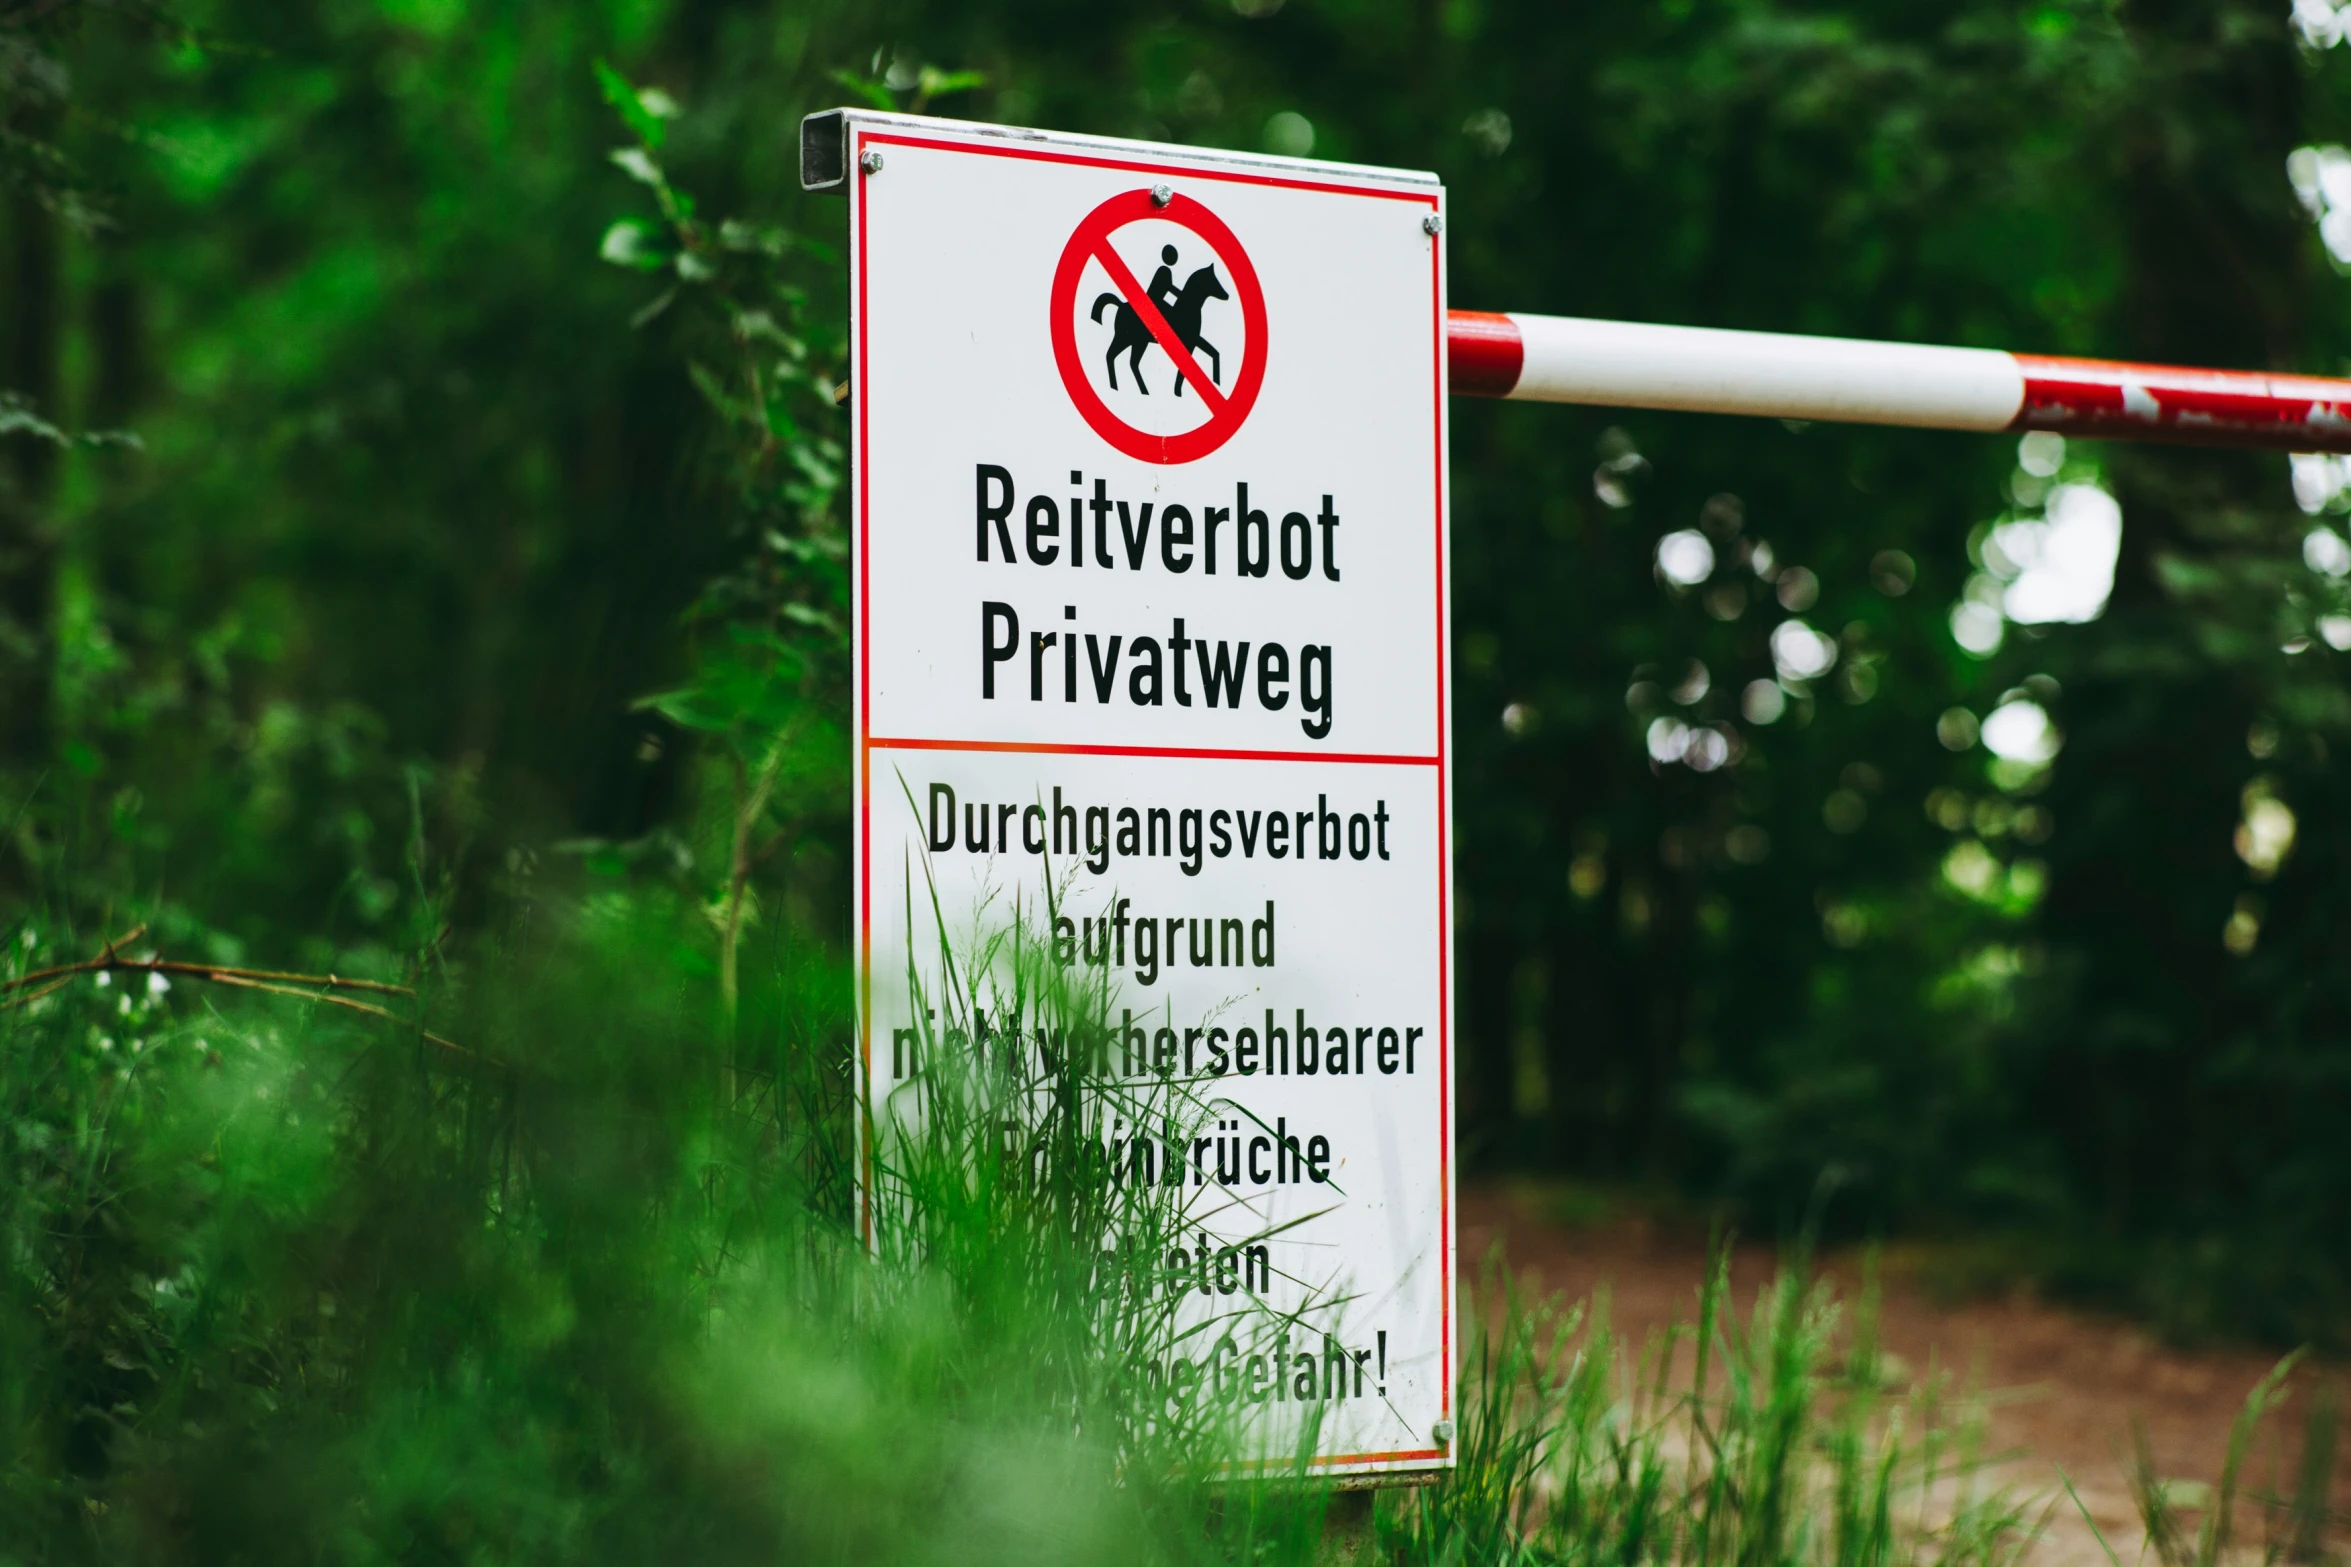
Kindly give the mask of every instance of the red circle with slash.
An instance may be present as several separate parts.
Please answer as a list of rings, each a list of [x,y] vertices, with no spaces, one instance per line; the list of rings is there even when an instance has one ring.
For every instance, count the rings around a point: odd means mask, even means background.
[[[1175,193],[1164,207],[1154,202],[1150,191],[1140,189],[1111,197],[1083,218],[1063,250],[1054,278],[1050,302],[1052,342],[1057,366],[1071,399],[1092,430],[1126,456],[1160,464],[1185,464],[1215,452],[1237,432],[1257,400],[1266,366],[1266,312],[1261,284],[1246,253],[1228,226],[1198,200]],[[1228,392],[1202,373],[1199,363],[1108,241],[1117,230],[1144,219],[1173,222],[1201,238],[1229,271],[1246,336],[1241,365]],[[1153,434],[1130,425],[1108,406],[1089,378],[1076,333],[1077,292],[1088,260],[1100,263],[1116,290],[1209,411],[1209,417],[1195,428],[1173,435]]]

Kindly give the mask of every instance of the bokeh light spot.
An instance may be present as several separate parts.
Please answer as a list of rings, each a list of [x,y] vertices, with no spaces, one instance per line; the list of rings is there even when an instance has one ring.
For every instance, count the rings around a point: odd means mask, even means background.
[[[2084,623],[2100,616],[2111,593],[2123,522],[2120,506],[2109,493],[2091,484],[2063,484],[2050,493],[2045,520],[2004,523],[1994,530],[1990,543],[2019,570],[2005,592],[2002,609],[2008,619],[2021,624]]]
[[[1981,725],[1981,739],[1988,750],[2003,760],[2037,766],[2043,766],[2054,759],[2062,745],[2062,736],[2039,703],[2021,697],[2004,701]]]
[[[2066,453],[2066,442],[2064,436],[2048,431],[2035,431],[2025,434],[2019,441],[2017,465],[2027,475],[2043,479],[2052,478],[2061,471]]]
[[[2005,624],[1999,611],[1983,604],[1969,600],[1955,605],[1950,616],[1950,626],[1954,640],[1965,651],[1978,657],[1987,657],[1998,650],[2004,637]]]
[[[1264,130],[1264,146],[1267,151],[1281,156],[1304,157],[1312,154],[1316,139],[1315,127],[1305,116],[1295,111],[1285,110],[1270,116]]]
[[[2232,838],[2235,851],[2258,881],[2273,878],[2295,845],[2299,821],[2291,808],[2275,796],[2271,781],[2263,777],[2247,785],[2241,797],[2242,818]]]
[[[1776,669],[1782,680],[1811,681],[1827,673],[1836,663],[1838,648],[1834,640],[1814,630],[1801,620],[1789,619],[1774,629],[1770,639],[1770,647]]]
[[[2347,543],[2342,535],[2330,528],[2322,526],[2311,529],[2305,536],[2302,548],[2303,559],[2310,569],[2331,578],[2340,578],[2351,573],[2351,543]]]
[[[1716,555],[1711,542],[1698,529],[1683,529],[1666,535],[1659,541],[1656,552],[1656,568],[1666,580],[1680,587],[1693,587],[1703,582],[1713,573]]]

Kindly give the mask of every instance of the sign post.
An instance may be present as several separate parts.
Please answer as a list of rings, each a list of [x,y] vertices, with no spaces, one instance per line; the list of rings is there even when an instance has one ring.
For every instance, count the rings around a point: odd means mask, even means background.
[[[1181,1084],[1206,1114],[1192,1127],[1099,1126],[1105,1170],[1184,1195],[1184,1234],[1164,1273],[1185,1286],[1178,1319],[1207,1324],[1146,1370],[1175,1396],[1225,1397],[1276,1456],[1312,1429],[1319,1472],[1375,1476],[1448,1464],[1455,1396],[1444,192],[1431,175],[1091,139],[849,110],[804,125],[804,183],[845,187],[850,204],[855,698],[855,874],[863,1068],[878,1113],[917,1070],[907,974],[941,989],[936,920],[964,929],[1050,909],[1050,960],[1103,981],[1113,999],[1101,1065],[1112,1079]]]

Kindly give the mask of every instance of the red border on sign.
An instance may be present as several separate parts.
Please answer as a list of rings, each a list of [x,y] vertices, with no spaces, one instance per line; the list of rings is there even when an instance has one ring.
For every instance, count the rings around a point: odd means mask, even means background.
[[[864,743],[870,748],[971,752],[1294,762],[1371,765],[1438,766],[1443,757],[1402,754],[1344,753],[1005,741],[987,741],[869,736]]]
[[[1062,251],[1050,292],[1048,310],[1054,358],[1072,402],[1095,433],[1122,454],[1156,464],[1171,465],[1200,460],[1220,448],[1238,431],[1256,402],[1267,367],[1267,315],[1261,282],[1237,236],[1206,206],[1185,194],[1172,194],[1164,207],[1140,188],[1105,200],[1080,222]],[[1206,241],[1231,274],[1247,338],[1230,392],[1221,391],[1177,338],[1108,242],[1115,231],[1147,218],[1175,222]],[[1089,260],[1099,261],[1181,375],[1193,385],[1211,416],[1193,429],[1168,437],[1134,428],[1109,407],[1094,386],[1075,334],[1077,290]]]
[[[871,768],[875,749],[994,746],[995,742],[926,742],[873,736],[869,730],[871,675],[867,629],[870,625],[870,493],[863,476],[870,457],[870,360],[863,328],[868,319],[866,209],[862,176],[852,175],[852,261],[857,333],[852,348],[854,413],[852,471],[856,495],[857,629],[854,742],[862,808],[857,822],[859,1014],[858,1045],[864,1084],[871,1082]],[[1454,1211],[1451,1122],[1452,921],[1447,865],[1450,820],[1446,684],[1449,644],[1445,466],[1447,369],[1441,245],[1431,245],[1432,432],[1436,480],[1433,498],[1434,596],[1437,658],[1436,766],[1438,770],[1438,952],[1441,1006],[1437,1018],[1439,1053],[1440,1250],[1452,1258]],[[1440,210],[1436,195],[1254,173],[1185,167],[984,141],[960,141],[881,131],[859,131],[850,149],[849,166],[855,170],[868,146],[889,145],[1405,202]],[[1457,1304],[1455,1280],[1450,1273],[1441,1283],[1440,1406],[1443,1419],[1457,1421],[1452,1327]],[[1447,1448],[1435,1447],[1320,1456],[1307,1461],[1315,1469],[1444,1460]],[[1432,758],[1344,757],[1319,753],[1279,753],[1264,759],[1386,761],[1430,765]],[[863,1156],[870,1185],[872,1151],[868,1126]],[[866,1240],[871,1241],[870,1213],[860,1212]],[[1214,756],[1218,753],[1169,750],[1176,755]]]

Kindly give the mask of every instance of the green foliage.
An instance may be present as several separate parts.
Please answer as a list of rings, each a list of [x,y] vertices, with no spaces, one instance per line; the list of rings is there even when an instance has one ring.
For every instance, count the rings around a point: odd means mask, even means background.
[[[1644,11],[1264,0],[1088,11],[1036,0],[795,6],[611,0],[562,7],[0,4],[0,982],[82,964],[0,993],[0,1557],[12,1561],[746,1559],[1310,1562],[1330,1550],[1320,1489],[1206,1482],[1235,1435],[1212,1408],[1138,1401],[1119,1367],[1173,1329],[1106,1246],[1174,1219],[1112,1202],[1086,1165],[1082,1080],[983,1058],[970,1019],[986,984],[1074,1030],[1105,1008],[1008,946],[963,955],[912,1123],[865,1118],[848,1078],[845,457],[837,210],[797,194],[793,122],[830,101],[1436,168],[1450,185],[1457,304],[2286,368],[2343,369],[2351,318],[2285,160],[2349,133],[2340,57],[2296,42],[2279,3],[1670,3]],[[2307,535],[2351,505],[2341,484],[2297,511],[2277,459],[2070,449],[2057,469],[2001,440],[1463,403],[1453,425],[1463,1133],[1473,1160],[1664,1183],[1784,1226],[1977,1226],[2014,1266],[2193,1331],[2339,1337],[2351,1297],[2344,878],[2343,562]],[[1380,1507],[1373,1543],[1415,1561],[2004,1567],[2029,1531],[2018,1503],[1975,1486],[1966,1410],[1937,1384],[1895,1388],[1870,1336],[1791,1271],[1739,1322],[1718,1274],[1689,1335],[1633,1352],[1596,1318],[1508,1300],[1473,1354],[1455,1479]],[[1999,596],[1996,524],[2038,519],[2056,481],[2110,488],[2127,522],[2104,617],[1960,643],[1952,611]],[[2142,1487],[2160,1556],[2193,1567],[2230,1551],[2235,1479],[2262,1388],[2194,1540],[2170,1490]],[[2010,692],[2044,705],[2064,734],[2054,762],[1986,758],[1976,728]],[[1747,706],[1791,617],[1825,634],[1835,665]],[[1655,570],[1660,538],[1697,529],[1716,569],[1685,586]],[[1724,735],[1724,767],[1654,759],[1658,724]],[[2289,1554],[2316,1555],[2325,1461],[2299,1486]]]
[[[2277,0],[2118,8],[2088,3],[1686,3],[1585,14],[1514,3],[1378,8],[1332,0],[1084,11],[1034,0],[791,7],[655,0],[512,8],[202,4],[0,8],[7,202],[0,272],[0,900],[42,932],[119,930],[137,907],[170,955],[381,977],[486,1006],[466,970],[556,904],[620,917],[683,1023],[636,1037],[743,1075],[772,1015],[836,1019],[847,867],[839,212],[797,193],[793,122],[832,101],[1436,168],[1448,181],[1456,304],[2327,371],[2351,350],[2343,284],[2286,174],[2289,153],[2347,138],[2343,54],[2300,44]],[[2340,963],[2351,710],[2327,627],[2351,602],[2304,538],[2351,504],[2340,488],[2304,516],[2277,458],[2070,448],[2058,478],[2110,488],[2126,518],[2114,599],[2094,623],[2010,628],[1990,653],[1957,642],[1951,611],[1993,593],[1987,526],[2040,516],[2049,490],[2009,440],[1462,402],[1453,423],[1462,1134],[1472,1167],[1553,1166],[1594,1182],[1651,1181],[1791,1230],[1825,1193],[1832,1232],[1906,1226],[1999,1231],[2014,1266],[2189,1332],[2339,1339],[2351,1293],[2351,1053]],[[1766,723],[1742,704],[1790,617],[1825,634],[1837,658]],[[1972,728],[2012,691],[2046,705],[2064,740],[2048,766],[1989,760]],[[1661,721],[1736,735],[1736,763],[1703,772],[1648,752]],[[1718,563],[1698,585],[1659,580],[1658,540],[1696,528]],[[2257,864],[2235,838],[2283,807],[2291,845]]]
[[[853,1104],[845,1090],[841,1018],[769,984],[730,1074],[700,1012],[707,983],[652,956],[691,951],[693,911],[672,899],[546,899],[524,935],[467,951],[441,1007],[462,1047],[432,1047],[411,1030],[341,1026],[325,1011],[204,1002],[90,978],[0,1017],[0,1128],[9,1265],[0,1310],[0,1480],[11,1559],[480,1559],[790,1555],[865,1560],[924,1560],[945,1537],[982,1559],[1099,1559],[1140,1498],[1111,1487],[1103,1437],[1070,1438],[1072,1410],[1104,1403],[1106,1370],[1070,1338],[1094,1326],[1068,1288],[1097,1264],[1099,1241],[1035,1202],[930,1207],[930,1237],[963,1263],[945,1271],[869,1259],[845,1204]],[[920,1152],[972,1166],[973,1149],[934,1138]],[[52,956],[30,926],[15,963]]]
[[[2260,1423],[2284,1401],[2287,1379],[2303,1356],[2298,1352],[2285,1358],[2250,1389],[2233,1424],[2217,1488],[2163,1481],[2155,1465],[2143,1424],[2134,1424],[2135,1466],[2130,1477],[2149,1545],[2164,1567],[2215,1567],[2231,1550],[2249,1554],[2238,1540],[2240,1488],[2253,1441]],[[2284,1558],[2297,1561],[2318,1560],[2315,1544],[2324,1528],[2325,1501],[2313,1495],[2308,1480],[2288,1508],[2293,1534],[2285,1539],[2272,1527],[2260,1555],[2265,1565]],[[2323,1467],[2331,1460],[2333,1404],[2315,1402],[2306,1435],[2306,1455],[2316,1452]],[[2189,1516],[2201,1512],[2192,1546],[2186,1536]]]
[[[1624,1345],[1606,1326],[1604,1301],[1588,1308],[1528,1303],[1501,1280],[1498,1321],[1474,1342],[1458,1475],[1394,1520],[1404,1560],[1602,1564],[1830,1564],[1852,1567],[1934,1562],[1996,1567],[2015,1561],[2039,1530],[2029,1502],[1985,1481],[1978,1451],[1983,1411],[1938,1378],[1903,1388],[1874,1342],[1874,1298],[1865,1294],[1847,1331],[1829,1294],[1791,1267],[1761,1293],[1743,1325],[1729,1291],[1726,1258],[1697,1289],[1697,1318],[1641,1346]]]
[[[862,1133],[848,1079],[837,969],[762,966],[733,1048],[708,1030],[706,936],[689,901],[655,891],[622,896],[593,879],[535,896],[513,930],[450,954],[431,1020],[458,1043],[301,1001],[85,974],[0,1018],[0,1546],[16,1561],[775,1560],[1286,1564],[1331,1561],[1325,1493],[1282,1473],[1248,1483],[1211,1478],[1233,1435],[1207,1402],[1137,1400],[1120,1352],[1164,1347],[1166,1293],[1103,1270],[1113,1233],[1150,1240],[1178,1215],[1110,1204],[1066,1106],[1092,1086],[976,1051],[950,1027],[926,1043],[925,1119],[884,1147],[868,1216],[848,1200]],[[1633,1350],[1607,1331],[1604,1308],[1528,1302],[1491,1271],[1466,1369],[1458,1472],[1439,1488],[1383,1497],[1370,1541],[1407,1562],[2007,1564],[2035,1527],[2023,1502],[1983,1483],[1973,1448],[1980,1409],[1934,1378],[1911,1385],[1875,1344],[1867,1296],[1848,1330],[1826,1291],[1788,1270],[1739,1319],[1720,1267],[1698,1289],[1696,1324]],[[1052,965],[1013,965],[1019,1005],[1038,1018],[1100,1025],[1099,996],[1058,990]],[[82,944],[30,925],[11,932],[6,979],[71,959]],[[2228,1488],[2192,1563],[2228,1548]],[[2249,1399],[2230,1474],[2278,1382]],[[999,1134],[1009,1114],[1030,1134],[1010,1151]]]
[[[660,224],[625,216],[606,229],[600,254],[615,265],[670,274],[666,287],[631,318],[637,329],[678,308],[691,379],[713,419],[712,487],[725,500],[734,564],[707,582],[684,618],[693,635],[691,677],[682,687],[639,699],[635,706],[713,744],[731,772],[731,831],[724,854],[725,881],[706,895],[720,934],[720,998],[731,1018],[738,999],[737,954],[745,919],[756,914],[752,878],[764,863],[819,821],[845,815],[848,606],[847,538],[836,504],[845,482],[845,451],[831,419],[837,353],[813,347],[805,336],[805,291],[790,280],[788,264],[804,253],[821,263],[828,255],[782,228],[729,219],[708,225],[655,161],[678,106],[657,88],[635,88],[601,60],[596,69],[605,94],[637,140],[612,152],[612,162],[651,191]]]

